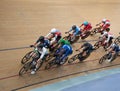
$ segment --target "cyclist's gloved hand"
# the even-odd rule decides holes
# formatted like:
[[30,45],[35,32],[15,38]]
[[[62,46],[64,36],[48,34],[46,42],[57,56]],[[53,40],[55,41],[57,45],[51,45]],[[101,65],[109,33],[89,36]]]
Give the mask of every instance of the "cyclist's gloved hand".
[[65,32],[66,35],[68,32]]
[[34,47],[34,45],[30,45],[30,47]]

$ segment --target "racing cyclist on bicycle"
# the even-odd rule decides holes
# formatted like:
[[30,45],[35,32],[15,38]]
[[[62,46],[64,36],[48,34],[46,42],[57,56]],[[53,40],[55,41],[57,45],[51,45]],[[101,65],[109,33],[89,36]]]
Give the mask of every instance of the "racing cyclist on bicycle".
[[37,62],[35,66],[35,67],[31,72],[31,74],[35,74],[36,70],[37,71],[40,64],[40,62],[45,60],[46,55],[50,54],[49,53],[48,49],[44,47],[45,46],[41,44],[37,46],[36,51],[37,53],[38,51],[40,55],[37,61],[36,59],[36,63]]
[[99,24],[95,25],[101,27],[101,31],[100,29],[101,34],[103,34],[103,31],[110,27],[110,21],[106,19],[102,19],[102,20]]
[[61,37],[61,32],[55,28],[52,28],[49,34],[48,33],[45,37],[49,39],[50,41],[50,46],[51,50],[54,49],[55,45],[56,47],[59,40],[60,40],[62,36]]
[[112,39],[114,38],[113,34],[109,32],[110,30],[110,28],[108,28],[103,32],[104,33],[100,36],[106,40],[104,41],[103,42],[103,46],[106,47],[110,46],[111,42],[112,44]]
[[[115,56],[117,56],[119,54],[120,50],[120,46],[114,43],[107,49],[108,51],[108,53],[112,53],[113,54],[108,57],[108,62],[112,62],[115,58]],[[112,57],[111,58],[111,56],[112,56]]]
[[93,44],[91,44],[87,42],[86,42],[82,45],[80,45],[82,46],[75,51],[79,51],[81,49],[83,50],[80,52],[82,55],[83,56],[78,58],[80,59],[78,60],[83,61],[83,58],[91,53],[94,49],[92,45]]
[[78,26],[74,25],[73,25],[68,32],[64,32],[67,33],[68,33],[72,31],[73,36],[72,34],[71,38],[72,40],[71,41],[75,40],[75,37],[79,35],[80,33],[81,35],[81,30]]
[[70,54],[71,55],[73,52],[73,50],[71,46],[66,44],[63,45],[56,51],[55,56],[59,56],[60,57],[59,62],[59,64],[63,64]]
[[80,35],[85,36],[86,33],[92,29],[91,23],[87,22],[89,21],[85,21],[81,24],[80,28],[82,29],[82,34]]

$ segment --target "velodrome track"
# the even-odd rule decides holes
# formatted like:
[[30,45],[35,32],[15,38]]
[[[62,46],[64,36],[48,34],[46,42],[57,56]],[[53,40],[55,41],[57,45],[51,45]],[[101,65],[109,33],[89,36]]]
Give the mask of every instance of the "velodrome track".
[[[111,69],[115,67],[120,67],[120,58],[118,57],[114,62],[110,64],[106,64],[102,65],[98,64],[98,61],[101,56],[105,54],[105,51],[101,48],[95,51],[91,54],[89,58],[86,59],[84,63],[76,63],[71,65],[66,63],[65,65],[58,68],[53,68],[49,70],[44,70],[44,64],[42,68],[34,75],[26,74],[22,77],[18,77],[18,72],[22,66],[20,63],[22,57],[28,52],[33,49],[28,47],[30,44],[34,43],[37,38],[41,35],[46,35],[50,30],[50,29],[54,27],[62,31],[63,36],[65,36],[64,32],[66,31],[74,24],[80,25],[84,20],[86,20],[90,21],[93,26],[104,18],[110,19],[111,23],[111,31],[116,37],[118,36],[119,28],[120,20],[119,22],[120,10],[120,1],[118,0],[112,1],[114,0],[103,0],[99,1],[93,0],[59,0],[61,1],[53,0],[45,0],[47,1],[41,0],[10,0],[12,1],[7,0],[3,0],[0,4],[0,58],[0,91],[8,91],[17,89],[21,91],[26,91],[36,87],[38,87],[51,83],[65,79],[68,79],[72,77],[87,74],[98,71],[107,69]],[[82,44],[81,40],[77,41],[79,42],[73,45],[73,49],[75,50],[76,48]],[[99,35],[94,35],[96,36],[91,36],[86,39],[87,40],[95,40],[97,39]],[[90,41],[93,45],[96,41]]]

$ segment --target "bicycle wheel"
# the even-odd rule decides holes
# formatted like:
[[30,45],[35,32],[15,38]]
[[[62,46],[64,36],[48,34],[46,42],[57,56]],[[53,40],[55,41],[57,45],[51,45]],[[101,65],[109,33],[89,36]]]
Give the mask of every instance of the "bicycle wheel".
[[55,61],[55,59],[53,59],[53,60],[47,63],[45,67],[45,69],[50,69],[53,65],[57,65]]
[[75,55],[68,60],[68,63],[72,63],[73,62],[77,59],[78,59],[78,54]]
[[107,54],[106,54],[100,58],[99,63],[100,64],[102,64],[107,58]]
[[115,39],[114,43],[116,44],[120,44],[120,36],[119,36]]
[[19,76],[21,76],[27,72],[31,67],[30,64],[31,66],[31,62],[32,61],[28,62],[21,68],[19,72]]
[[98,40],[94,45],[94,49],[98,49],[100,47],[99,42]]
[[90,34],[89,30],[85,35],[86,36],[82,36],[81,39],[83,39],[87,38]]
[[24,64],[28,61],[29,61],[31,57],[30,54],[34,51],[31,51],[29,52],[22,58],[21,63]]

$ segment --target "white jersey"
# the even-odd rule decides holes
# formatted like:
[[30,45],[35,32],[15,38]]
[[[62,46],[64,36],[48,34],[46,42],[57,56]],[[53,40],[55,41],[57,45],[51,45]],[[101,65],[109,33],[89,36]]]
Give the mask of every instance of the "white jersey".
[[42,58],[47,54],[49,54],[49,52],[47,48],[44,47],[40,50],[38,50],[40,54],[41,54],[40,59],[44,59]]
[[106,40],[106,42],[109,42],[110,38],[114,38],[113,34],[112,34],[108,32],[104,31],[102,35],[100,36],[102,37],[107,35],[108,37]]

